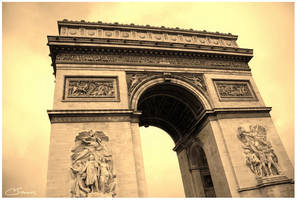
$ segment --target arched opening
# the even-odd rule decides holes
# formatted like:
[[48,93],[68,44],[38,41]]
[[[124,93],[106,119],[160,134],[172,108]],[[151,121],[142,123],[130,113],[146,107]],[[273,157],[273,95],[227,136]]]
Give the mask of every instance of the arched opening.
[[[146,89],[140,96],[137,103],[137,110],[141,111],[141,115],[139,118],[139,125],[144,127],[153,126],[160,128],[167,132],[170,136],[175,144],[176,144],[193,131],[201,114],[205,109],[199,98],[186,88],[175,83],[169,82],[161,82],[163,83],[158,83]],[[199,154],[193,150],[188,153],[188,161],[189,163],[188,168],[182,167],[180,171],[188,171],[184,173],[190,173],[192,183],[190,185],[184,185],[184,187],[193,187],[191,196],[214,197],[215,193],[212,185],[212,181],[208,167],[205,154],[201,148]],[[193,169],[195,170],[192,163],[197,162],[200,164],[195,163],[199,169],[206,166],[205,171],[202,170],[200,176],[202,177],[193,176]],[[200,193],[194,191],[200,191],[195,187],[201,187],[203,191]],[[195,180],[200,178],[200,183]],[[189,176],[184,178],[182,179],[188,179]],[[195,161],[195,157],[197,157],[197,161]],[[178,162],[184,162],[183,160]]]
[[158,127],[166,131],[171,137],[175,143],[188,133],[192,128],[195,124],[200,113],[204,110],[203,106],[200,102],[192,93],[188,91],[184,88],[175,84],[164,82],[166,83],[157,84],[147,89],[141,96],[138,101],[137,110],[142,111],[139,124],[141,126],[148,126],[150,125]]
[[195,187],[195,191],[197,195],[201,196],[210,197],[216,197],[216,196],[211,175],[209,169],[207,161],[206,156],[203,149],[196,143],[194,143],[191,147],[189,151],[189,158],[191,175],[193,179]]
[[141,126],[140,132],[143,156],[147,187],[147,197],[151,198],[158,197],[174,198],[177,197],[181,198],[185,197],[183,185],[179,167],[178,160],[176,154],[172,149],[174,146],[174,142],[166,132],[159,128],[152,126],[146,128]]

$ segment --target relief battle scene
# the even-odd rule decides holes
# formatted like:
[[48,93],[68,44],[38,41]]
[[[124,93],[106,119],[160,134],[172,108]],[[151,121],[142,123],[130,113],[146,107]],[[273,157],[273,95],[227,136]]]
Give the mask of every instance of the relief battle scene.
[[115,91],[114,86],[112,81],[105,81],[87,80],[70,80],[69,82],[68,93],[68,97],[114,97],[115,95]]

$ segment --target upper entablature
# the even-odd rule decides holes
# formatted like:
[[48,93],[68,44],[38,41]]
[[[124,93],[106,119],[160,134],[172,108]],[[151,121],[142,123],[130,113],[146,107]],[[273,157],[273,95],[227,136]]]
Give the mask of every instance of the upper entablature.
[[79,21],[70,21],[65,19],[62,21],[58,21],[59,33],[60,36],[81,37],[101,38],[108,39],[119,39],[128,40],[149,41],[158,42],[175,43],[190,44],[212,46],[229,47],[238,48],[236,41],[238,37],[237,35],[232,35],[231,33],[225,34],[217,32],[198,31],[191,29],[169,28],[163,26],[161,27],[156,27],[148,25],[143,26],[139,25],[129,24],[131,25],[115,23],[91,22],[87,22],[83,20]]

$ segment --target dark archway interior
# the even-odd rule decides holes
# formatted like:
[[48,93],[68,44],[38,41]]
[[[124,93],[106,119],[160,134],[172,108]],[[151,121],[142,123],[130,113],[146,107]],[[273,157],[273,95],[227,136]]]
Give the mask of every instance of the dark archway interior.
[[190,131],[193,126],[197,121],[197,116],[203,111],[203,107],[200,101],[190,92],[186,89],[180,86],[170,83],[164,83],[155,85],[147,89],[141,96],[138,102],[138,110],[143,111],[139,121],[140,126],[148,126],[150,125],[158,127],[166,131],[170,135],[172,139],[176,142],[186,134]]

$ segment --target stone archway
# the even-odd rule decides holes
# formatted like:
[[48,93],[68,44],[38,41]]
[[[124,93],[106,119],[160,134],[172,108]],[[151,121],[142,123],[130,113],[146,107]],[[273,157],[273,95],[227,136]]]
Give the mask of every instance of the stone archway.
[[[277,197],[294,196],[294,169],[282,144],[269,114],[271,107],[266,107],[252,77],[249,61],[253,58],[253,50],[237,47],[237,35],[157,27],[85,22],[63,20],[58,22],[59,36],[48,36],[48,43],[54,74],[56,78],[53,110],[48,111],[51,127],[47,185],[47,195],[53,197],[67,197],[71,196],[86,197],[146,197],[146,188],[139,132],[139,126],[154,125],[164,129],[170,134],[176,145],[174,149],[177,153],[186,195],[187,197],[208,196],[226,197]],[[194,170],[202,168],[197,160],[203,162],[206,157],[208,167],[204,182],[201,176],[204,172]],[[91,166],[99,174],[86,172],[86,166]],[[99,171],[105,171],[103,176]]]
[[[172,83],[170,78],[167,77],[167,80],[163,82],[157,83],[149,87],[143,92],[138,100],[137,106],[137,110],[141,112],[139,119],[139,126],[155,126],[160,128],[167,132],[175,143],[176,144],[184,139],[187,135],[191,134],[201,115],[205,111],[204,107],[198,98],[190,91],[180,84]],[[196,192],[194,196],[199,196],[214,197],[215,193],[212,184],[207,163],[205,168],[204,164],[199,161],[194,164],[196,158],[202,161],[206,160],[206,157],[202,149],[195,150],[194,146],[188,155],[191,157],[189,160],[191,164],[189,169],[191,172],[194,189],[198,187],[196,171],[201,169],[201,176],[204,190],[201,194]],[[189,190],[187,183],[184,187],[185,191]],[[200,151],[199,155],[195,152]],[[142,81],[146,83],[146,80]]]
[[210,173],[208,164],[206,156],[203,149],[202,148],[199,144],[199,143],[195,141],[188,149],[189,163],[191,175],[192,176],[195,193],[195,196],[204,197],[216,197],[215,190],[213,184],[212,177]]

